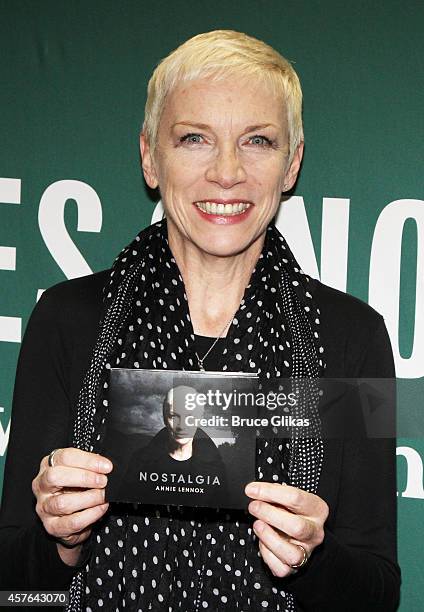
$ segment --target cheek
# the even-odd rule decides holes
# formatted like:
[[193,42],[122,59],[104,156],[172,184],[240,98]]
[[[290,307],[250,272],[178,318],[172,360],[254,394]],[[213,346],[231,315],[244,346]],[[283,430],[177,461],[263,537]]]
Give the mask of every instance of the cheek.
[[277,208],[279,205],[281,200],[281,196],[283,189],[283,184],[281,180],[277,179],[276,180],[262,181],[258,187],[259,197],[263,205],[266,210]]
[[247,169],[249,178],[252,184],[255,184],[256,188],[260,189],[262,193],[272,195],[280,191],[281,193],[284,182],[284,175],[282,163],[276,163],[270,164],[265,162],[261,164],[261,160],[256,160],[256,163],[249,163]]
[[158,175],[159,186],[161,193],[178,193],[185,190],[198,180],[199,177],[203,175],[201,164],[185,161],[173,156],[169,156],[162,160],[159,168]]

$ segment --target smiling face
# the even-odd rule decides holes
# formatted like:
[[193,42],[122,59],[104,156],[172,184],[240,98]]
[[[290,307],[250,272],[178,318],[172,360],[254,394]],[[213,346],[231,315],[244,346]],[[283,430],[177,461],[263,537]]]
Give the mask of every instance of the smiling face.
[[294,184],[301,161],[302,149],[298,149],[288,169],[288,134],[286,110],[280,98],[275,97],[267,84],[258,82],[254,85],[241,77],[217,81],[201,79],[180,84],[168,95],[159,126],[157,146],[153,160],[148,144],[142,136],[141,146],[145,178],[150,187],[159,187],[168,221],[169,240],[173,250],[188,246],[210,255],[224,257],[237,255],[251,248],[261,247],[267,226],[276,213],[282,192]]

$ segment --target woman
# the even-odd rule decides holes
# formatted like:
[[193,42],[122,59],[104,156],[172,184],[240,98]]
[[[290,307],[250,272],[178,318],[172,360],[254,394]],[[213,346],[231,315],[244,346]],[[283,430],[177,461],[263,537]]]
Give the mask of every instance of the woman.
[[[34,312],[23,344],[16,384],[14,414],[5,481],[2,546],[9,558],[9,583],[19,566],[28,588],[67,588],[72,578],[71,609],[198,610],[395,610],[399,593],[399,572],[396,562],[394,452],[393,441],[322,441],[317,416],[313,420],[315,436],[307,440],[257,440],[257,481],[245,489],[251,500],[248,514],[182,508],[105,505],[104,488],[112,465],[94,453],[102,442],[108,399],[107,373],[110,366],[256,372],[263,378],[286,376],[316,378],[325,372],[328,377],[391,377],[395,373],[383,319],[368,306],[308,278],[300,270],[285,241],[272,224],[282,193],[293,189],[302,159],[301,89],[291,65],[269,46],[239,32],[219,31],[195,36],[160,63],[150,82],[141,145],[143,172],[149,188],[159,188],[168,219],[141,232],[116,260],[112,271],[65,283],[46,292]],[[31,413],[33,425],[43,419],[43,439],[22,434],[23,424]],[[31,510],[29,474],[32,478],[38,519]],[[28,550],[44,566],[24,563]]]

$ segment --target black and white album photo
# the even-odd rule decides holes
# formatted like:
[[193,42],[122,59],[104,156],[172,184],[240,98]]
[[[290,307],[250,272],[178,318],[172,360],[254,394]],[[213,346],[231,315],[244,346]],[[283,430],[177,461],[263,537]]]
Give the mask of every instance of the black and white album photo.
[[[255,379],[251,376],[218,374],[214,376],[188,372],[142,370],[112,368],[110,380],[110,399],[103,453],[113,461],[114,469],[110,475],[106,494],[108,501],[118,501],[135,503],[240,508],[247,507],[248,499],[244,492],[245,485],[255,479],[255,433],[252,428],[232,427],[237,421],[237,406],[233,400],[240,391],[247,391]],[[245,405],[242,414],[247,414]]]

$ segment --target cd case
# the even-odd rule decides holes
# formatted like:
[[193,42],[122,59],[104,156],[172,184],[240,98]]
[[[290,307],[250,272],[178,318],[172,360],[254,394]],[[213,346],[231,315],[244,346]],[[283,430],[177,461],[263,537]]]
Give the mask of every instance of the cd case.
[[110,373],[110,392],[105,434],[100,452],[111,460],[114,467],[108,478],[106,501],[152,504],[196,506],[242,509],[247,507],[249,500],[244,492],[245,484],[255,480],[256,436],[252,428],[233,427],[233,423],[240,417],[255,417],[256,407],[239,406],[234,398],[253,389],[258,377],[242,373],[223,373],[111,368]]

